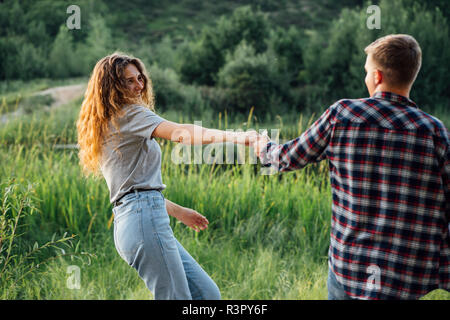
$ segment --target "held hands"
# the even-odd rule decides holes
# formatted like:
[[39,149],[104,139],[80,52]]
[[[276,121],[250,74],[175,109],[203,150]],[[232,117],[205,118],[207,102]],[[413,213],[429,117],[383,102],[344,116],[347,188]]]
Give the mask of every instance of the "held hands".
[[256,131],[252,130],[250,131],[244,132],[239,134],[239,140],[244,142],[245,145],[253,148],[256,156],[258,156],[261,152],[266,146],[270,140],[270,139],[267,134],[267,131],[265,131],[261,134],[258,134]]

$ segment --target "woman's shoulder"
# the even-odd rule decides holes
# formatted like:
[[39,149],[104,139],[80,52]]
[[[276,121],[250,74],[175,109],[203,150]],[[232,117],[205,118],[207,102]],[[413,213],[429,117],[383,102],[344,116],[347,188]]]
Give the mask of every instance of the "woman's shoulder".
[[130,116],[131,114],[131,116],[135,115],[140,112],[144,112],[152,114],[156,114],[150,107],[143,104],[128,104],[130,105],[125,105],[124,108],[126,109],[126,113]]

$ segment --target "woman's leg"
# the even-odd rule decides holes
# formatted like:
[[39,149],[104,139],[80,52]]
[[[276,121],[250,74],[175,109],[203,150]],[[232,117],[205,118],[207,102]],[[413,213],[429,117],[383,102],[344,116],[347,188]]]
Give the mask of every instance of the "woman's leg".
[[193,300],[220,300],[221,298],[220,290],[216,284],[196,261],[192,257],[175,238],[177,245],[178,249],[184,268],[191,295]]
[[114,236],[117,250],[122,258],[136,270],[154,296],[155,300],[188,300],[192,299],[182,260],[179,251],[177,243],[169,223],[169,218],[164,205],[157,199],[151,199],[150,204],[141,197],[141,201],[125,204],[115,209],[115,217]]

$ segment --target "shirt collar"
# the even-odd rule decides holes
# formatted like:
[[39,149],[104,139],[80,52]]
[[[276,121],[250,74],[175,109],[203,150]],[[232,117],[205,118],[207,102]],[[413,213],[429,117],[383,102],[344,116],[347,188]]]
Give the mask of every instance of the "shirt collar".
[[384,91],[380,92],[375,92],[372,96],[372,98],[376,98],[390,101],[399,103],[401,104],[418,108],[414,101],[404,96],[390,92]]

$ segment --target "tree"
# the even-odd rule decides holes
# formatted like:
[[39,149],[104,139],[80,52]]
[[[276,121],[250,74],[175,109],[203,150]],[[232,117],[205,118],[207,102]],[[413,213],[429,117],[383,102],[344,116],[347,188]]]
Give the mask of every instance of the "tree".
[[263,53],[267,48],[267,39],[269,35],[269,23],[266,15],[259,11],[252,10],[250,6],[247,6],[236,9],[231,17],[222,16],[214,27],[205,27],[202,32],[200,39],[191,44],[186,52],[181,58],[182,60],[180,70],[182,76],[182,80],[189,83],[193,83],[211,86],[216,84],[217,80],[217,72],[224,66],[226,54],[234,52],[239,43],[243,40],[254,48],[256,53]]
[[97,16],[93,15],[89,23],[88,35],[85,43],[80,43],[76,49],[77,55],[81,60],[81,69],[84,74],[89,74],[92,70],[98,60],[107,55],[110,54],[114,47],[111,32],[107,26],[102,16]]
[[292,86],[298,86],[298,76],[300,72],[304,67],[303,58],[303,54],[306,37],[301,30],[291,26],[288,30],[282,28],[278,28],[274,30],[271,30],[270,41],[270,45],[277,56],[279,60],[280,71],[289,77],[289,81]]
[[[377,38],[389,34],[403,33],[412,35],[419,43],[422,49],[422,66],[411,93],[411,98],[419,104],[432,108],[437,105],[448,105],[450,98],[449,88],[450,78],[446,66],[450,65],[450,46],[448,22],[439,9],[427,10],[424,5],[408,0],[393,1],[381,0],[379,4],[381,11],[381,29],[368,29],[366,25],[367,14],[365,10],[343,10],[339,19],[332,22],[328,30],[324,33],[313,33],[304,52],[305,69],[301,74],[301,79],[311,87],[319,88],[321,94],[315,97],[320,104],[329,104],[341,98],[355,98],[367,95],[367,90],[364,84],[364,64],[366,57],[364,48]],[[311,90],[313,94],[318,90]]]
[[229,95],[230,107],[235,111],[246,113],[250,108],[255,107],[255,114],[262,116],[275,110],[281,111],[279,108],[285,96],[285,91],[288,86],[278,72],[278,68],[274,58],[267,53],[257,54],[255,49],[244,41],[236,48],[234,53],[227,56],[226,64],[220,71],[218,75],[218,83],[219,87],[226,89]]
[[79,70],[77,70],[78,60],[75,54],[74,50],[74,46],[72,36],[70,31],[65,24],[60,26],[59,32],[53,44],[49,57],[49,71],[52,76],[58,78],[64,78],[80,74]]

